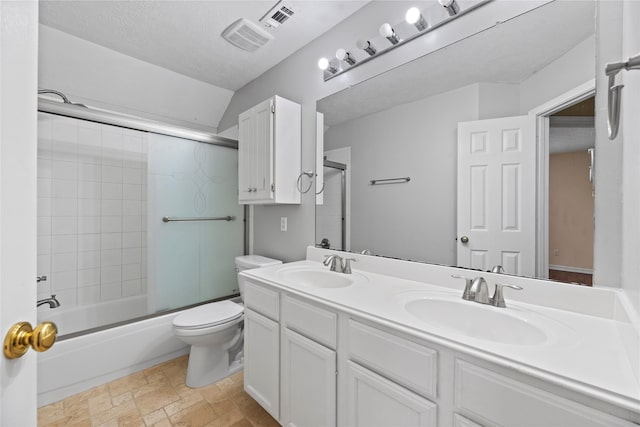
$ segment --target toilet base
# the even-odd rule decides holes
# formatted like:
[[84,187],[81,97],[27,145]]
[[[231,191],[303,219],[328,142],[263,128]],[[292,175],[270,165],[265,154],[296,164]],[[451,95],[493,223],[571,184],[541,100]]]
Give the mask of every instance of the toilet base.
[[229,362],[229,352],[221,347],[199,346],[192,346],[190,351],[186,379],[186,385],[192,388],[196,388],[205,386],[227,377],[238,370],[236,363],[231,370]]

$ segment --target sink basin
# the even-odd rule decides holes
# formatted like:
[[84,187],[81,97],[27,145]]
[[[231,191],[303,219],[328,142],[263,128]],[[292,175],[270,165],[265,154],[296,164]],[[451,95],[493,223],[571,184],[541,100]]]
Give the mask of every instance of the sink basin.
[[299,284],[317,288],[343,288],[349,286],[354,283],[354,278],[350,275],[343,274],[326,270],[301,268],[297,269],[290,269],[281,271],[281,275],[285,279]]
[[487,305],[462,300],[439,298],[422,298],[409,301],[405,305],[406,311],[420,320],[435,326],[473,338],[500,343],[514,345],[536,345],[545,343],[548,339],[548,335],[542,328],[532,324],[531,313],[527,316],[523,316],[519,313],[514,315],[509,308],[499,308]]

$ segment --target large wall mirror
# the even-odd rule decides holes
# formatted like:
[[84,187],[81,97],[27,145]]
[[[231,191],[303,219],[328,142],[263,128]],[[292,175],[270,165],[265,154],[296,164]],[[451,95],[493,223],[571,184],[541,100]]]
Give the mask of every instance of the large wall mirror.
[[[590,1],[552,2],[456,43],[318,101],[317,110],[324,115],[323,139],[324,181],[316,208],[316,244],[324,247],[425,262],[488,270],[500,264],[506,273],[592,285],[595,187],[593,181],[595,133],[594,129],[595,61],[595,4]],[[536,142],[534,126],[539,125],[544,137]],[[533,125],[531,111],[544,111]]]

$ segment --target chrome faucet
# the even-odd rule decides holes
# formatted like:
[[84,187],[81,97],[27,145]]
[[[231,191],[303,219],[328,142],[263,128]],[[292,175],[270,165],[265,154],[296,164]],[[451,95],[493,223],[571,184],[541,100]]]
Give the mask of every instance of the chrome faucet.
[[56,308],[61,306],[60,302],[56,299],[56,295],[55,294],[48,298],[43,299],[37,301],[37,307],[42,306],[40,305],[49,304],[50,309]]
[[494,265],[490,271],[490,272],[494,273],[498,273],[501,274],[505,272],[504,268],[500,265]]
[[483,277],[479,276],[472,280],[473,279],[458,275],[452,275],[451,277],[465,280],[465,289],[462,298],[465,300],[479,303],[492,305],[496,307],[505,308],[506,306],[503,294],[503,288],[506,287],[517,290],[522,290],[523,288],[519,286],[508,284],[496,284],[493,297],[489,297],[487,282]]
[[323,265],[330,267],[330,271],[348,274],[352,274],[351,267],[351,262],[353,261],[357,262],[356,258],[346,258],[344,259],[334,253],[333,255],[326,255],[324,260]]

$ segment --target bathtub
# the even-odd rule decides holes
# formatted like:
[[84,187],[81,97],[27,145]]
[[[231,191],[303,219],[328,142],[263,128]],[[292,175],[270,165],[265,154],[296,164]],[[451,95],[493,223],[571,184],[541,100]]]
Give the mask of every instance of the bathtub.
[[85,330],[96,328],[103,326],[120,322],[147,315],[147,296],[139,296],[104,302],[95,304],[66,307],[62,306],[58,308],[52,309],[45,305],[38,308],[38,322],[46,321],[50,321],[55,323],[58,329],[58,336],[62,336]]
[[[37,354],[38,360],[38,407],[43,406],[116,379],[188,353],[190,347],[174,336],[172,329],[173,318],[181,312],[175,312],[168,314],[66,339],[56,342],[52,348],[45,352]],[[64,325],[68,320],[85,318],[98,319],[99,315],[76,313],[75,309],[70,308],[60,312],[60,329],[63,334],[69,334],[74,325]],[[43,320],[52,320],[52,315],[47,314]]]

